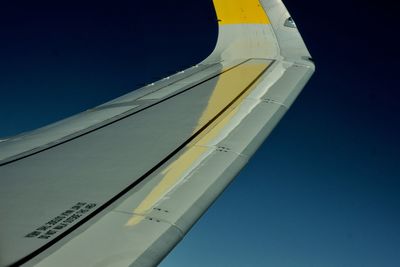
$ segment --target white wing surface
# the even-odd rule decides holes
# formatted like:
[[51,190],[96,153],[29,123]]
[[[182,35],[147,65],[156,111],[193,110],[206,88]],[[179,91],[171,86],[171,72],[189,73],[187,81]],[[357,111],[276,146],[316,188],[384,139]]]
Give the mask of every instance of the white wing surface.
[[156,266],[182,238],[242,168],[285,113],[314,71],[314,64],[293,21],[280,0],[214,0],[219,26],[219,38],[214,52],[198,65],[70,118],[29,133],[0,141],[0,266]]

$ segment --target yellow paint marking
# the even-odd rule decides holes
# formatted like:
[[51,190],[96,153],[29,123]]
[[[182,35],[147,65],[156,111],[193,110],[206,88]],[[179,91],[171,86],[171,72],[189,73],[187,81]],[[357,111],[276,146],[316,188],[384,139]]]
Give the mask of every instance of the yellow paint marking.
[[[221,104],[225,104],[224,107],[228,105],[226,97],[229,94],[232,102],[243,90],[249,86],[250,81],[254,81],[270,64],[260,63],[256,64],[244,65],[245,69],[239,74],[234,72],[230,80],[223,81],[226,77],[221,77],[218,83],[222,82],[226,82],[223,87],[230,84],[229,90],[226,87],[225,90],[215,90],[209,102],[207,110],[203,114],[201,120],[209,117],[208,110],[211,109],[217,112],[216,109],[221,108]],[[232,105],[216,120],[200,135],[192,141],[190,145],[205,146],[209,145],[210,141],[212,141],[229,122],[230,119],[237,113],[233,111],[252,90],[248,90],[238,98],[233,105]],[[241,88],[239,91],[235,90]],[[237,93],[232,95],[233,92]]]
[[227,24],[271,24],[263,8],[258,0],[214,0],[214,5],[220,25]]
[[190,146],[196,143],[198,145],[207,145],[210,141],[214,139],[235,114],[231,112],[247,95],[252,90],[248,90],[237,99],[236,98],[269,66],[265,63],[246,63],[220,75],[219,79],[209,100],[208,104],[198,122],[194,134],[236,99],[234,104],[222,114],[198,137],[190,144],[185,152],[176,160],[167,167],[160,175],[165,175],[159,183],[133,211],[134,215],[127,221],[126,226],[133,226],[139,224],[145,217],[142,215],[149,212],[172,188],[178,184],[180,179],[190,172],[190,167],[194,166],[196,161],[200,160],[202,155],[210,148],[195,146]]
[[248,87],[250,83],[256,79],[265,69],[267,65],[264,63],[256,64],[258,63],[249,64],[245,64],[235,68],[229,71],[224,73],[219,77],[218,82],[210,98],[206,108],[198,121],[197,126],[194,132],[196,132],[201,128],[213,118],[234,100],[244,89]]
[[[147,196],[139,205],[134,211],[135,214],[145,214],[154,207],[156,203],[162,199],[178,182],[179,180],[184,174],[188,169],[188,167],[192,166],[197,159],[205,152],[206,152],[207,148],[191,147],[180,157],[166,168],[161,174],[165,176],[160,182]],[[139,215],[135,215],[125,224],[128,226],[132,226],[137,224],[145,218]]]

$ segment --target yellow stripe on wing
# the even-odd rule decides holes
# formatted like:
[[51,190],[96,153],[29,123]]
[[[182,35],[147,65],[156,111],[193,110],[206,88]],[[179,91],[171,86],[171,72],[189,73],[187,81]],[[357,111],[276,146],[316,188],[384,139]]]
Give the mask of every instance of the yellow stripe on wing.
[[253,81],[257,80],[257,77],[262,74],[269,65],[269,63],[252,63],[242,65],[224,73],[220,76],[206,107],[197,124],[194,134],[203,126],[226,107],[233,101],[235,103],[226,110],[201,134],[196,139],[191,142],[191,145],[197,144],[201,146],[189,146],[185,152],[162,172],[163,178],[133,211],[133,215],[126,224],[126,226],[134,226],[141,222],[146,214],[170,191],[177,185],[185,173],[190,173],[191,169],[196,161],[200,160],[202,156],[208,149],[206,146],[210,141],[214,139],[228,122],[230,118],[235,114],[231,112],[246,97],[250,90],[247,90]]

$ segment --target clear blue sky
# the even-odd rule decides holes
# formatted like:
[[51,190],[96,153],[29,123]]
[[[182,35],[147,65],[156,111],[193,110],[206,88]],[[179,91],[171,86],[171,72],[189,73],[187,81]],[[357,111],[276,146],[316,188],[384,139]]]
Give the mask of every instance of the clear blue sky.
[[[372,2],[357,0],[344,3],[333,1],[285,1],[297,24],[317,64],[316,73],[294,105],[245,169],[178,246],[160,266],[263,266],[286,267],[400,267],[400,145],[399,76],[397,72],[399,42],[394,38],[398,32],[395,5],[387,1]],[[140,84],[153,81],[198,62],[212,50],[217,34],[215,15],[210,1],[182,1],[149,1],[139,4],[135,1],[115,1],[107,3],[73,3],[18,1],[4,2],[0,9],[0,136],[7,136],[38,127],[84,110],[137,88]]]

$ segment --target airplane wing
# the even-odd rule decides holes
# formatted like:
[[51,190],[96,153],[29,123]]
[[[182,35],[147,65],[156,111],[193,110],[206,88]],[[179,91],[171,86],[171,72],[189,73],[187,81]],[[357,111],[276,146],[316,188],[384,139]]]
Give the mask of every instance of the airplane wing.
[[293,20],[280,0],[214,0],[219,26],[219,35],[216,47],[212,54],[199,64],[80,114],[40,129],[0,141],[0,266],[153,266],[159,263],[184,236],[247,162],[282,117],[314,72],[314,65]]

